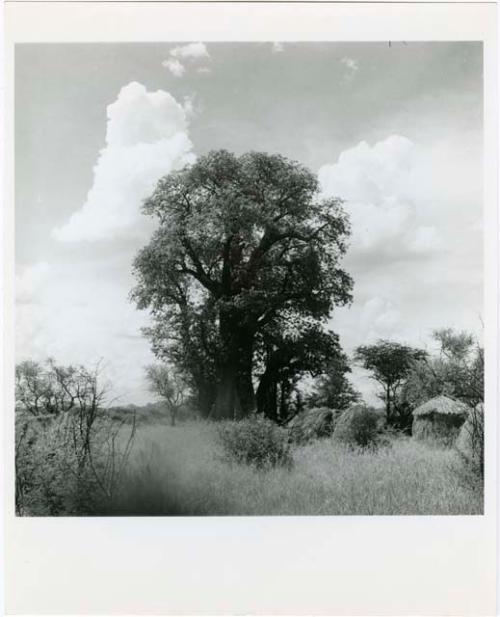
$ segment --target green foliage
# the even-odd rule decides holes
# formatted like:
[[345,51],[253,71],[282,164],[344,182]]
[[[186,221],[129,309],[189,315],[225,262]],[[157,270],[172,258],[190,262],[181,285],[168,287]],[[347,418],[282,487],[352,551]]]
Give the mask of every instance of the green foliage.
[[380,437],[380,415],[372,408],[361,405],[356,405],[343,412],[336,424],[334,432],[334,438],[338,441],[350,447],[369,448],[375,448],[381,445],[382,441]]
[[292,461],[290,446],[288,439],[288,432],[271,421],[262,417],[251,417],[239,421],[225,422],[218,427],[218,434],[226,457],[230,460],[240,463],[254,466],[259,469],[267,469],[277,466],[291,467]]

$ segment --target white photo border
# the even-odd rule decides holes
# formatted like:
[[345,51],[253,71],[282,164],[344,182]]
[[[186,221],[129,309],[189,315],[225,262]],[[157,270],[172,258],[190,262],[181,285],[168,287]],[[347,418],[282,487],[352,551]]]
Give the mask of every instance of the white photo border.
[[[498,334],[498,277],[496,23],[495,3],[446,3],[276,3],[16,2],[5,5],[6,29],[6,90],[3,237],[4,327],[3,368],[5,485],[5,585],[7,614],[124,614],[425,615],[495,615],[497,482]],[[392,516],[125,518],[19,518],[14,515],[14,231],[14,44],[21,42],[135,42],[192,41],[483,41],[484,58],[484,169],[486,406],[486,453],[485,510],[482,516]]]

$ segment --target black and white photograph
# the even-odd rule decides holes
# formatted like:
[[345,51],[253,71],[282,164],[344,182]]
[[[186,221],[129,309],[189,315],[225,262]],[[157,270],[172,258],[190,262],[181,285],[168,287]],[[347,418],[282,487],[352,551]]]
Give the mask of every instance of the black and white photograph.
[[483,514],[484,437],[483,176],[483,44],[475,41],[281,42],[210,42],[181,40],[167,43],[18,43],[15,48],[15,223],[16,311],[15,386],[15,508],[17,516],[478,515]]
[[489,2],[134,1],[6,1],[2,114],[3,112],[2,299],[3,480],[0,484],[0,543],[4,541],[2,580],[6,615],[231,615],[493,617],[498,613],[498,339],[499,284],[497,8]]

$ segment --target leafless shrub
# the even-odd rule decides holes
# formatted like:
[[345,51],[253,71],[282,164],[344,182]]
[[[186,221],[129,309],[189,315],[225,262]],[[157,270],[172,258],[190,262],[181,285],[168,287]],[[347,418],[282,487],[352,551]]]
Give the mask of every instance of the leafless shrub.
[[[128,460],[135,435],[135,416],[131,427],[124,429],[124,422],[119,423],[108,417],[103,409],[108,387],[100,384],[101,365],[97,364],[92,370],[84,367],[59,367],[51,360],[44,365],[26,362],[17,371],[18,407],[16,417],[16,510],[19,515],[68,514],[95,513],[103,502],[112,498]],[[128,437],[123,441],[122,436],[126,429]]]

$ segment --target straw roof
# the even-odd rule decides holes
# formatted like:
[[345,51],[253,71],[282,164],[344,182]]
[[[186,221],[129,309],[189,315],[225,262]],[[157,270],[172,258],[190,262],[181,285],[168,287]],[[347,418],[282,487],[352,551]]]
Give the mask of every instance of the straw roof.
[[430,413],[435,413],[443,415],[455,415],[464,416],[468,414],[469,410],[468,406],[461,402],[445,396],[439,396],[434,398],[433,398],[416,408],[413,412],[413,416],[424,416],[432,414]]

